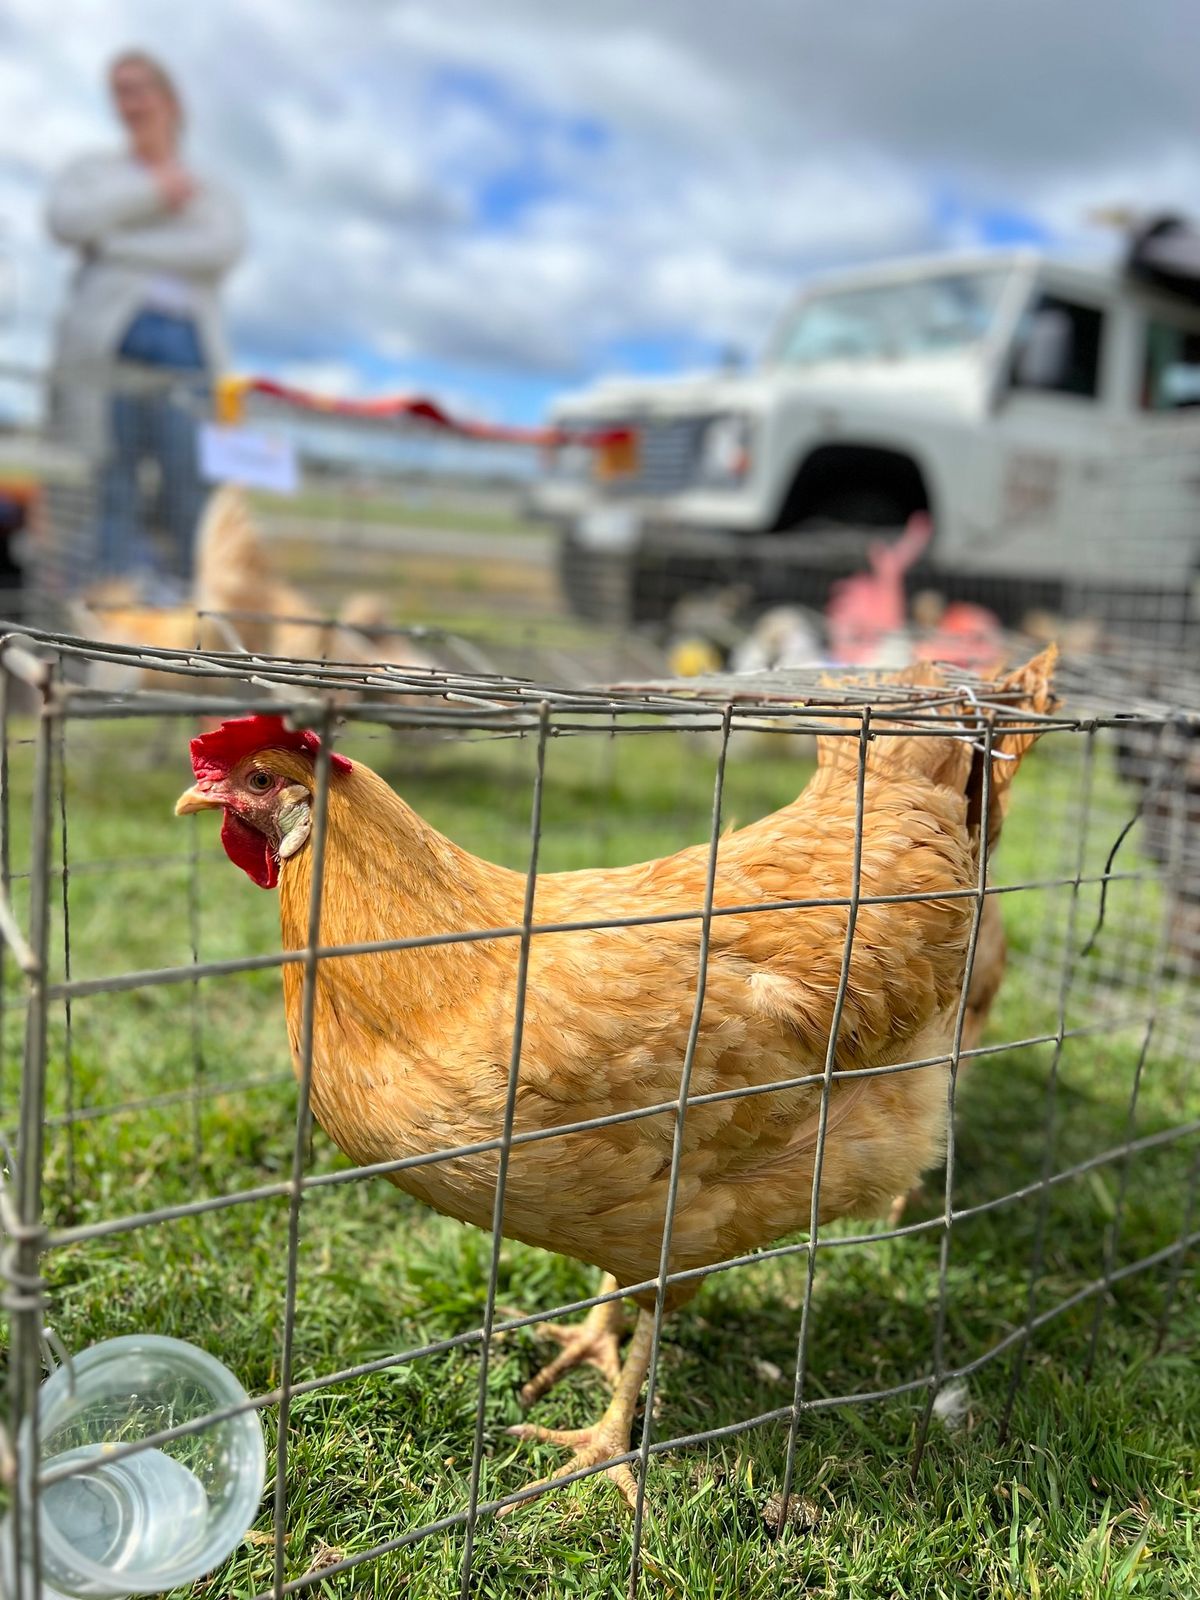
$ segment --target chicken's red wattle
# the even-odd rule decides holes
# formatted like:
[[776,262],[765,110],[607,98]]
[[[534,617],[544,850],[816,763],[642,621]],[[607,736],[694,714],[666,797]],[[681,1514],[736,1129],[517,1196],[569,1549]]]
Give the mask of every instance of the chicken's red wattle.
[[271,889],[277,886],[279,874],[278,859],[266,836],[246,822],[235,811],[226,807],[221,833],[222,843],[231,861],[245,872],[260,888]]

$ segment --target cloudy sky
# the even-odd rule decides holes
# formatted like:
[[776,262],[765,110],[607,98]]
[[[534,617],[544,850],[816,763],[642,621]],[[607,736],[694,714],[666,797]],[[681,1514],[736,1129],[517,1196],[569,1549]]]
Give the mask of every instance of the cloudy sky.
[[236,363],[347,392],[418,388],[493,417],[537,418],[550,395],[601,371],[668,371],[710,360],[729,344],[754,352],[804,272],[850,260],[979,241],[1046,240],[1074,252],[1106,247],[1082,216],[1096,202],[1170,203],[1200,212],[1200,106],[1191,0],[915,0],[817,4],[801,0],[408,0],[208,0],[192,7],[140,0],[4,0],[0,31],[0,246],[16,267],[16,310],[0,326],[0,354],[42,354],[67,263],[43,238],[41,212],[45,183],[70,155],[114,141],[101,79],[106,57],[128,43],[158,51],[179,77],[191,114],[190,158],[237,189],[248,214],[253,248],[228,289]]

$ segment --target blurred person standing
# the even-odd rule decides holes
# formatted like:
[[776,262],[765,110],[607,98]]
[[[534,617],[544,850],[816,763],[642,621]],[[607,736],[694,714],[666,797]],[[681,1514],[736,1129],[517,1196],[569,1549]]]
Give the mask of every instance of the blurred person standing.
[[[77,265],[57,332],[51,411],[63,432],[98,465],[99,526],[71,584],[84,577],[135,577],[153,600],[190,583],[194,535],[204,494],[197,463],[197,416],[225,355],[218,290],[243,250],[243,219],[234,197],[184,164],[180,152],[185,113],[168,70],[146,52],[128,49],[108,68],[112,103],[128,137],[125,150],[81,156],[54,182],[47,217],[52,236],[77,251]],[[141,474],[147,460],[157,467],[156,506],[147,505]],[[152,520],[165,537],[165,551],[157,551],[149,532]]]

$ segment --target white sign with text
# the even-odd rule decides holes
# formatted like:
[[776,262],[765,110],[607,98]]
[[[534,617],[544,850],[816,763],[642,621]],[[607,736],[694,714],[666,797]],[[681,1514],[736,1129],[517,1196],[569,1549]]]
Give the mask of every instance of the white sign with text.
[[281,436],[245,427],[206,423],[201,426],[199,442],[201,476],[210,483],[235,482],[245,487],[287,495],[295,495],[300,481],[295,447],[292,441]]

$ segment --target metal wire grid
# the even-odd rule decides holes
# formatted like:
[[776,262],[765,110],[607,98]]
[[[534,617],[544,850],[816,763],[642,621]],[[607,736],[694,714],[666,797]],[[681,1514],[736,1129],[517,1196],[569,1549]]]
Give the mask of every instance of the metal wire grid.
[[[1104,752],[1104,766],[1121,777],[1120,787],[1102,783],[1085,790],[1081,761],[1060,759],[1053,767],[1058,790],[1050,822],[1056,837],[1046,848],[1065,859],[1087,838],[1088,871],[1096,869],[1100,854],[1118,841],[1116,859],[1172,859],[1172,874],[1157,885],[1139,875],[1112,887],[1109,909],[1121,931],[1121,940],[1086,941],[1087,927],[1071,932],[1068,907],[1057,902],[1047,907],[1033,958],[1047,969],[1069,971],[1068,1017],[1071,1022],[1088,1015],[1118,1014],[1130,991],[1154,993],[1167,981],[1200,975],[1200,923],[1192,909],[1200,900],[1200,864],[1196,855],[1200,831],[1200,789],[1194,764],[1195,734],[1178,727],[1166,731],[1134,729],[1118,733],[1112,747]],[[1176,1042],[1182,1050],[1195,1050],[1198,1038],[1195,1017],[1181,1011],[1160,1018],[1158,1038]]]
[[[471,1592],[475,1530],[480,1520],[536,1491],[482,1498],[487,1362],[495,1336],[644,1290],[656,1297],[643,1433],[638,1447],[557,1480],[563,1485],[624,1460],[640,1463],[629,1592],[638,1590],[644,1534],[644,1500],[651,1456],[782,1422],[789,1427],[781,1522],[792,1490],[796,1440],[806,1414],[910,1393],[925,1398],[916,1455],[923,1451],[934,1401],[943,1386],[1011,1353],[1010,1408],[1024,1369],[1020,1356],[1038,1331],[1073,1307],[1094,1302],[1093,1350],[1106,1294],[1114,1284],[1159,1266],[1168,1272],[1159,1333],[1166,1327],[1186,1252],[1200,1240],[1198,1148],[1174,1241],[1136,1261],[1115,1264],[1127,1176],[1138,1154],[1200,1136],[1200,1117],[1135,1138],[1136,1106],[1146,1055],[1160,1017],[1157,994],[1127,1019],[1145,1030],[1122,1142],[1058,1169],[1051,1130],[1038,1180],[971,1206],[955,1205],[955,1144],[951,1132],[940,1215],[850,1236],[822,1236],[817,1225],[824,1140],[819,1136],[808,1239],[686,1270],[668,1269],[684,1124],[692,1107],[808,1085],[820,1088],[823,1132],[833,1083],[945,1064],[951,1129],[960,1063],[1041,1042],[1054,1051],[1046,1086],[1046,1120],[1052,1130],[1065,1041],[1112,1028],[1111,1020],[1069,1024],[1070,965],[1062,967],[1055,1025],[1034,1038],[962,1049],[966,999],[986,896],[1054,886],[1069,892],[1073,937],[1079,934],[1080,891],[1137,876],[1108,863],[1101,874],[1087,872],[1082,829],[1073,871],[1045,879],[990,885],[985,840],[975,887],[957,893],[972,904],[972,926],[952,1045],[946,1055],[874,1068],[836,1069],[836,1044],[858,912],[863,905],[914,902],[930,895],[863,896],[860,889],[866,755],[870,741],[898,735],[946,737],[946,710],[982,752],[985,783],[991,783],[991,746],[999,733],[1026,730],[1084,742],[1085,812],[1102,733],[1129,720],[1101,691],[1086,714],[1032,715],[1014,710],[980,682],[937,692],[884,684],[872,689],[817,687],[808,679],[718,680],[689,690],[657,685],[582,692],[513,679],[406,673],[225,654],[113,650],[47,634],[8,638],[0,651],[4,671],[0,933],[26,984],[25,1045],[16,1158],[0,1198],[8,1242],[2,1268],[13,1334],[10,1445],[36,1426],[46,1296],[39,1263],[47,1251],[269,1199],[287,1199],[288,1229],[280,1382],[248,1403],[255,1410],[278,1407],[273,1584],[259,1600],[300,1591],[443,1530],[463,1529],[462,1594]],[[49,934],[57,877],[65,898],[71,866],[63,829],[61,863],[52,862],[53,821],[64,731],[70,722],[251,711],[282,711],[322,732],[314,810],[312,891],[305,948],[239,959],[200,961],[192,925],[192,961],[182,966],[53,981]],[[93,995],[200,981],[290,963],[302,964],[304,977],[298,1104],[289,1178],[81,1224],[48,1227],[42,1209],[49,1007]],[[535,759],[524,908],[520,924],[331,947],[319,943],[330,763],[340,715],[393,730],[452,729],[534,741]],[[506,1095],[500,1126],[488,1140],[329,1172],[308,1171],[315,978],[320,963],[343,956],[493,939],[517,939],[520,956]],[[301,1381],[292,1378],[301,1209],[309,1191],[487,1152],[498,1157],[489,1275],[482,1324],[465,1332]],[[290,1404],[298,1397],[466,1345],[480,1348],[480,1379],[466,1503],[449,1514],[311,1573],[288,1579],[285,1564]],[[532,939],[577,930],[694,920],[699,937],[696,999],[676,1099],[599,1118],[526,1131],[513,1128]],[[534,922],[547,750],[551,738],[645,734],[666,729],[716,734],[718,742],[704,903],[688,911],[552,924]],[[496,1291],[508,1161],[522,1144],[664,1114],[675,1118],[669,1186],[658,1273],[644,1282],[514,1318],[497,1314]],[[845,908],[847,921],[835,1011],[823,1071],[781,1081],[691,1096],[688,1084],[702,1018],[709,934],[715,917],[821,906]],[[732,732],[766,725],[835,734],[857,742],[853,879],[842,896],[731,907],[713,905],[728,755]],[[666,1292],[671,1285],[791,1255],[806,1259],[791,1404],[687,1435],[654,1438],[654,1403]],[[938,1294],[931,1368],[897,1383],[854,1394],[814,1395],[807,1390],[810,1332],[819,1252],[926,1232],[939,1236]],[[956,1224],[1028,1199],[1038,1208],[1024,1322],[969,1362],[951,1363],[945,1349],[951,1238]],[[1049,1306],[1039,1296],[1050,1195],[1059,1185],[1114,1162],[1121,1169],[1117,1214],[1099,1277]],[[37,696],[27,932],[13,910],[9,818],[9,693],[17,684]],[[175,674],[196,690],[174,695],[143,691],[116,697],[70,683],[72,664],[112,659]],[[86,1467],[39,1474],[27,1451],[13,1479],[18,1536],[31,1529],[32,1548],[17,1555],[24,1600],[39,1593],[38,1519],[21,1517],[47,1485]],[[209,1428],[238,1410],[233,1407],[108,1452],[109,1461]],[[1179,715],[1162,706],[1134,719],[1141,730],[1174,728]],[[97,1112],[69,1100],[62,1121],[71,1127]],[[190,1094],[214,1093],[197,1068]],[[241,679],[252,689],[251,702],[227,693]],[[346,706],[349,690],[378,696]]]
[[[990,423],[962,442],[977,458],[969,493],[956,489],[962,544],[950,560],[941,558],[937,538],[906,579],[910,594],[928,588],[948,600],[976,600],[998,612],[1009,627],[1047,611],[1073,633],[1125,655],[1195,657],[1200,650],[1200,536],[1197,529],[1193,464],[1200,434],[1194,409],[1117,419],[1097,414],[1095,435],[1085,446],[1056,444],[1051,426],[1037,445]],[[855,528],[815,514],[796,527],[746,529],[697,518],[686,495],[695,482],[671,485],[662,497],[643,485],[590,481],[583,476],[578,509],[598,512],[623,505],[645,523],[640,536],[623,550],[585,540],[564,513],[562,565],[567,595],[578,614],[616,623],[668,618],[677,604],[700,591],[745,589],[758,604],[799,603],[819,615],[838,580],[867,570],[871,541],[896,537],[900,528]],[[1029,503],[1011,503],[1001,486],[1032,472],[1034,493]],[[944,498],[935,477],[930,491],[935,506]],[[1056,525],[1062,520],[1071,530],[1067,540]]]
[[[380,647],[404,640],[445,669],[483,675],[529,671],[560,686],[583,686],[628,672],[661,671],[661,655],[652,641],[621,631],[582,628],[558,616],[553,576],[537,535],[492,538],[484,555],[478,536],[445,576],[431,578],[453,537],[437,530],[416,530],[417,548],[405,546],[403,519],[412,519],[429,493],[468,515],[483,505],[519,510],[520,494],[511,481],[515,449],[444,437],[418,420],[404,423],[304,415],[277,401],[254,396],[245,420],[293,443],[302,471],[302,498],[269,497],[254,510],[259,532],[269,549],[278,536],[302,539],[318,564],[309,579],[320,591],[328,614],[194,609],[196,642],[217,628],[231,651],[242,651],[245,636],[276,627],[309,627],[331,643],[346,629],[329,597],[349,586],[392,594],[397,590],[396,560],[402,556],[418,577],[417,595],[400,583],[397,604],[410,616],[453,615],[452,628],[429,622],[353,622],[352,633]],[[39,496],[33,527],[22,539],[23,590],[6,614],[38,628],[102,633],[108,620],[136,635],[138,614],[145,614],[151,641],[161,616],[181,617],[192,604],[182,571],[166,574],[171,586],[154,591],[163,574],[132,559],[137,551],[162,564],[172,557],[162,526],[196,525],[208,487],[200,483],[196,441],[200,424],[211,419],[212,397],[190,374],[119,363],[46,374],[0,366],[0,378],[20,390],[23,413],[36,418],[43,386],[50,390],[50,420],[13,436],[11,458],[39,478]],[[110,479],[122,456],[138,457],[134,503],[113,506]],[[164,468],[153,427],[161,412],[190,427]],[[370,498],[395,507],[399,522],[363,520],[362,505]],[[109,412],[120,405],[128,411],[119,440]],[[501,490],[493,480],[498,465],[506,467],[511,479]],[[0,478],[8,450],[0,439]],[[119,554],[115,573],[104,563]],[[476,583],[481,562],[487,581]]]
[[[449,627],[431,623],[356,623],[352,631],[384,653],[398,640],[406,640],[436,656],[437,664],[428,670],[477,677],[501,677],[516,673],[565,688],[585,689],[597,682],[639,670],[648,678],[663,670],[662,654],[647,637],[590,627],[564,643],[553,623],[534,618],[488,618],[482,615]],[[344,627],[332,611],[317,616],[246,610],[218,610],[189,606],[170,608],[186,616],[198,650],[202,640],[216,630],[231,653],[244,657],[252,653],[244,642],[249,630],[280,626],[303,628],[335,643]],[[76,657],[82,663],[112,667],[130,674],[153,671],[153,663],[138,653],[153,646],[132,640],[113,644],[114,653],[101,658]],[[114,610],[126,621],[144,614],[151,626],[163,609],[149,602],[110,602],[100,599],[88,603],[88,610],[102,621]],[[238,693],[242,687],[231,677],[231,692]],[[412,666],[403,670],[422,675],[424,669]],[[326,654],[320,664],[334,664]]]
[[[210,380],[197,373],[118,360],[40,372],[0,363],[0,391],[15,424],[11,441],[0,438],[0,478],[7,459],[40,481],[36,524],[23,542],[23,622],[61,628],[79,594],[115,589],[125,610],[139,589],[157,584],[163,595],[187,590],[191,543],[208,489],[200,429],[215,418]],[[505,511],[517,520],[532,460],[530,448],[458,438],[417,417],[381,419],[299,411],[291,404],[254,394],[246,401],[244,423],[295,452],[300,493],[268,496],[259,514],[267,528],[334,552],[333,570],[349,578],[359,568],[370,583],[380,555],[393,566],[406,524],[419,523],[422,505],[431,499],[434,511],[421,553],[436,564],[453,553],[454,533],[441,528],[438,513],[446,499],[471,522],[472,513]],[[530,556],[528,538],[494,540],[494,560],[515,567],[500,609],[512,623],[544,622],[548,604],[523,605],[520,585],[546,563]],[[445,601],[454,613],[475,612],[495,623],[499,596],[490,594],[486,606],[447,576]],[[379,516],[380,505],[394,508],[398,521]],[[541,586],[553,597],[549,572]]]
[[[1056,678],[1064,704],[1117,718],[1103,738],[1102,783],[1088,783],[1083,739],[1043,741],[1037,757],[1050,789],[1040,859],[1065,876],[1074,876],[1081,840],[1086,851],[1085,886],[1115,867],[1147,856],[1173,865],[1159,880],[1143,871],[1116,873],[1110,880],[1110,916],[1121,929],[1121,940],[1100,940],[1083,954],[1086,930],[1074,941],[1069,926],[1071,905],[1061,896],[1045,893],[1034,949],[1011,954],[1013,963],[1038,972],[1070,970],[1067,1024],[1085,1023],[1101,1014],[1118,1019],[1128,1010],[1130,994],[1154,994],[1165,976],[1200,975],[1200,748],[1193,711],[1200,703],[1199,657],[1143,654],[1068,657],[1060,663]],[[1155,1037],[1185,1050],[1198,1047],[1197,1017],[1186,1008],[1174,1008],[1161,1014]],[[702,692],[717,693],[722,683],[736,687],[736,677],[692,680]],[[1156,720],[1168,705],[1182,713],[1165,728]],[[1104,865],[1112,842],[1121,839],[1114,861]],[[1164,940],[1162,898],[1172,923]],[[1009,646],[1014,653],[1029,647],[1015,638]],[[1046,1016],[1052,1018],[1055,1005],[1047,999]]]

